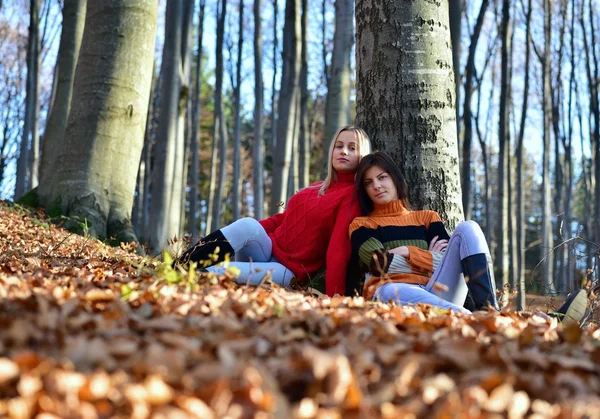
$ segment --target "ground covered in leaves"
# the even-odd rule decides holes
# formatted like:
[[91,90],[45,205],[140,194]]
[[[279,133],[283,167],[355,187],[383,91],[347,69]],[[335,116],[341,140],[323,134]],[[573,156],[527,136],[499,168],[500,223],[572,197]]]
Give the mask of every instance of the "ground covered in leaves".
[[199,417],[257,418],[470,417],[600,417],[600,328],[563,327],[545,313],[477,313],[470,317],[424,307],[399,307],[365,302],[362,298],[316,298],[267,284],[257,288],[234,285],[230,278],[174,276],[167,266],[120,249],[110,248],[93,239],[74,235],[10,203],[0,201],[0,417],[89,418],[101,417],[168,418]]

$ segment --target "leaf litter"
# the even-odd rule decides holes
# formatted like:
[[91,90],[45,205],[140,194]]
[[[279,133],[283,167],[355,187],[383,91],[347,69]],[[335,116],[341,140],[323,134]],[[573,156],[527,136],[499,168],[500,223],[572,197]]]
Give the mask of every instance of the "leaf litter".
[[346,297],[318,297],[286,290],[268,282],[259,287],[238,286],[230,277],[199,274],[178,283],[161,279],[160,262],[128,252],[130,245],[112,249],[93,239],[76,236],[17,206],[1,201],[0,205],[0,416],[14,418],[258,418],[312,418],[483,417],[536,418],[599,417],[600,407],[600,328],[592,324],[584,330],[573,324],[563,326],[545,313],[510,312],[461,315],[423,305],[401,307]]

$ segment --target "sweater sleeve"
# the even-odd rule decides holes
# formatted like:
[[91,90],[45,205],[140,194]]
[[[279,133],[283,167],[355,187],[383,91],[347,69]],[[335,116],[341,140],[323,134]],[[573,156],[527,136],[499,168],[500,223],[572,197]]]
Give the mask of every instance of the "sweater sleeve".
[[267,234],[272,233],[283,221],[285,217],[284,213],[278,213],[270,217],[259,221],[261,225],[265,230]]
[[359,206],[357,201],[349,198],[341,202],[336,215],[335,222],[327,251],[326,260],[326,294],[332,296],[337,293],[343,295],[346,291],[345,287],[347,266],[350,260],[351,248],[350,240],[348,236],[348,229],[351,222],[360,212]]
[[355,221],[350,225],[350,238],[352,251],[352,255],[358,259],[364,270],[369,268],[374,251],[385,248],[383,244],[376,236],[376,230],[368,228]]
[[[417,272],[431,274],[437,267],[441,259],[441,255],[440,252],[433,252],[413,246],[408,246],[409,250],[409,257],[406,259]],[[438,240],[448,240],[449,236],[438,213],[434,211],[423,211],[423,217],[422,221],[425,227],[425,232],[427,245],[429,245],[435,236],[438,236]]]

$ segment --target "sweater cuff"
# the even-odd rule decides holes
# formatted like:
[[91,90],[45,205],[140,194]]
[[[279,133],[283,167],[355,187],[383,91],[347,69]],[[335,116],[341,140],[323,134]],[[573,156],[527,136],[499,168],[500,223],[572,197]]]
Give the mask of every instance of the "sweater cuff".
[[405,258],[399,255],[393,254],[392,260],[389,266],[388,273],[412,273],[412,269],[411,265],[407,262]]

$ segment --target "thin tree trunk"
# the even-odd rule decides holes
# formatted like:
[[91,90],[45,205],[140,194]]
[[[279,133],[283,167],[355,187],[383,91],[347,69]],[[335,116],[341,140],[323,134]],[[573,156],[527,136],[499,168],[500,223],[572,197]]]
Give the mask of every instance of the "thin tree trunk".
[[[473,81],[476,72],[475,61],[475,55],[477,50],[477,46],[485,18],[486,11],[489,4],[489,0],[482,0],[476,23],[471,38],[471,42],[465,72],[465,82],[464,86],[465,96],[463,108],[464,130],[462,152],[462,169],[461,171],[462,201],[465,219],[471,219],[472,214],[471,197],[471,154],[473,130],[472,112],[471,103],[472,99]],[[452,27],[452,5],[458,0],[451,0],[451,29]],[[456,54],[453,49],[453,59],[457,60]],[[460,35],[460,29],[457,34]]]
[[271,85],[271,152],[272,159],[274,159],[277,140],[277,131],[276,127],[277,113],[277,105],[276,100],[277,96],[276,83],[279,57],[278,56],[278,0],[273,0],[273,53],[273,75]]
[[38,135],[39,123],[38,119],[39,111],[39,79],[40,45],[39,27],[40,17],[40,0],[30,0],[30,15],[29,34],[27,54],[27,73],[26,92],[25,115],[17,169],[14,200],[21,198],[31,188],[37,186],[37,173],[33,173],[32,164],[38,158],[37,153]]
[[308,65],[307,52],[308,42],[307,38],[308,0],[302,0],[302,19],[301,30],[302,42],[301,59],[300,82],[300,109],[299,120],[300,125],[299,129],[298,164],[298,188],[303,188],[309,185],[310,153],[310,140],[308,106],[308,99],[309,95],[308,88]]
[[141,69],[152,68],[156,32],[157,4],[154,0],[105,0],[101,2],[90,2],[87,6],[85,26],[73,88],[72,105],[65,135],[65,143],[59,158],[62,163],[57,169],[49,198],[44,204],[49,210],[58,205],[62,213],[70,217],[76,223],[86,224],[89,234],[101,237],[114,237],[119,242],[138,241],[130,223],[136,180],[136,174],[142,149],[152,73]]
[[168,0],[167,5],[165,32],[161,73],[160,113],[158,123],[152,176],[151,224],[150,239],[151,249],[156,252],[167,246],[169,239],[181,234],[182,225],[183,186],[185,147],[185,109],[189,92],[189,56],[188,51],[193,0]]
[[552,222],[550,179],[549,173],[551,140],[552,117],[551,88],[551,54],[552,42],[551,37],[552,9],[552,2],[549,0],[544,0],[544,32],[545,46],[542,58],[543,94],[543,150],[542,173],[542,248],[541,256],[545,259],[542,265],[542,274],[544,290],[544,294],[555,295],[554,273],[552,259],[552,255],[554,244]]
[[335,30],[330,75],[328,79],[325,116],[325,130],[324,134],[322,167],[326,167],[328,153],[330,142],[338,129],[343,126],[348,124],[350,120],[350,62],[352,47],[354,39],[354,27],[353,23],[354,9],[354,0],[335,0]]
[[192,236],[192,242],[197,237],[199,230],[198,222],[199,202],[199,184],[200,158],[199,154],[200,146],[199,130],[201,110],[202,65],[203,43],[204,14],[205,10],[205,0],[200,0],[200,5],[198,35],[198,49],[196,57],[196,70],[194,84],[194,92],[192,98],[192,130],[191,135],[190,192],[190,209],[188,219],[188,231]]
[[[497,244],[495,261],[497,289],[505,290],[509,283],[508,248],[508,184],[507,179],[509,175],[507,162],[510,157],[506,150],[510,139],[510,97],[511,81],[509,75],[509,57],[512,48],[511,43],[510,2],[504,1],[502,9],[501,32],[501,81],[499,127],[498,195],[499,210],[496,227]],[[503,293],[505,302],[508,294]]]
[[463,219],[455,114],[454,86],[448,7],[448,1],[432,3],[420,1],[403,2],[401,8],[392,2],[379,2],[372,0],[364,0],[356,4],[357,42],[356,46],[357,76],[357,124],[366,130],[373,140],[375,149],[386,150],[403,169],[410,190],[410,201],[414,208],[436,209],[451,231]]
[[297,102],[299,93],[299,83],[301,43],[300,17],[299,8],[300,4],[299,0],[286,0],[283,46],[283,65],[278,109],[277,128],[277,142],[273,159],[274,163],[273,184],[270,213],[274,214],[282,210],[281,203],[286,201],[288,194],[288,185],[292,148],[296,140],[295,129],[297,118]]
[[[462,81],[460,60],[462,48],[461,47],[461,37],[463,0],[449,0],[449,11],[450,27],[452,46],[453,65],[455,77],[455,101],[457,132],[457,138],[460,139],[461,130],[460,123],[460,107],[461,79]],[[465,218],[470,220],[470,215],[466,214],[470,212],[468,204],[465,204],[464,198],[465,190],[463,186],[463,208],[465,212]],[[488,0],[482,0],[482,3],[488,3]],[[465,93],[465,103],[467,100],[467,96]],[[467,119],[465,118],[463,123],[467,123]],[[488,7],[482,5],[481,8]]]
[[233,194],[233,205],[232,209],[233,215],[233,219],[236,220],[240,218],[241,192],[241,186],[242,182],[241,175],[241,103],[240,95],[241,91],[241,71],[243,44],[244,20],[243,22],[244,12],[243,14],[244,5],[243,0],[239,0],[239,25],[238,44],[236,68],[236,80],[234,90],[234,153]]
[[[225,176],[225,161],[226,163],[224,130],[222,96],[223,72],[223,53],[224,33],[226,12],[227,0],[221,0],[219,9],[217,15],[216,60],[216,68],[214,114],[214,123],[213,140],[211,162],[211,172],[209,192],[209,213],[207,218],[206,233],[216,230],[220,227],[220,221],[222,190],[224,186]],[[217,157],[220,157],[220,163],[219,172],[217,178]]]
[[85,23],[86,7],[87,0],[65,0],[62,12],[63,18],[62,31],[55,73],[56,84],[51,109],[44,133],[43,149],[41,157],[39,195],[47,197],[52,182],[51,178],[57,163],[56,159],[58,154],[63,147],[64,135],[66,129],[70,108],[74,76]]
[[[524,145],[525,125],[528,108],[529,90],[529,76],[530,66],[526,65],[524,71],[523,101],[521,111],[521,117],[517,142],[517,151],[516,149],[517,163],[516,171],[517,177],[516,183],[517,195],[517,251],[517,281],[518,285],[517,310],[524,310],[526,303],[525,274],[525,236],[524,192],[523,171]],[[529,63],[531,46],[530,39],[530,32],[532,8],[532,0],[528,0],[526,15],[525,52],[525,63]]]
[[255,87],[254,126],[253,166],[253,175],[254,181],[253,185],[254,201],[254,217],[258,219],[264,218],[264,207],[265,203],[264,188],[264,154],[263,121],[264,93],[262,71],[262,33],[261,6],[262,0],[254,0],[254,4],[253,8],[255,29],[254,36],[254,61],[255,69],[254,73]]

